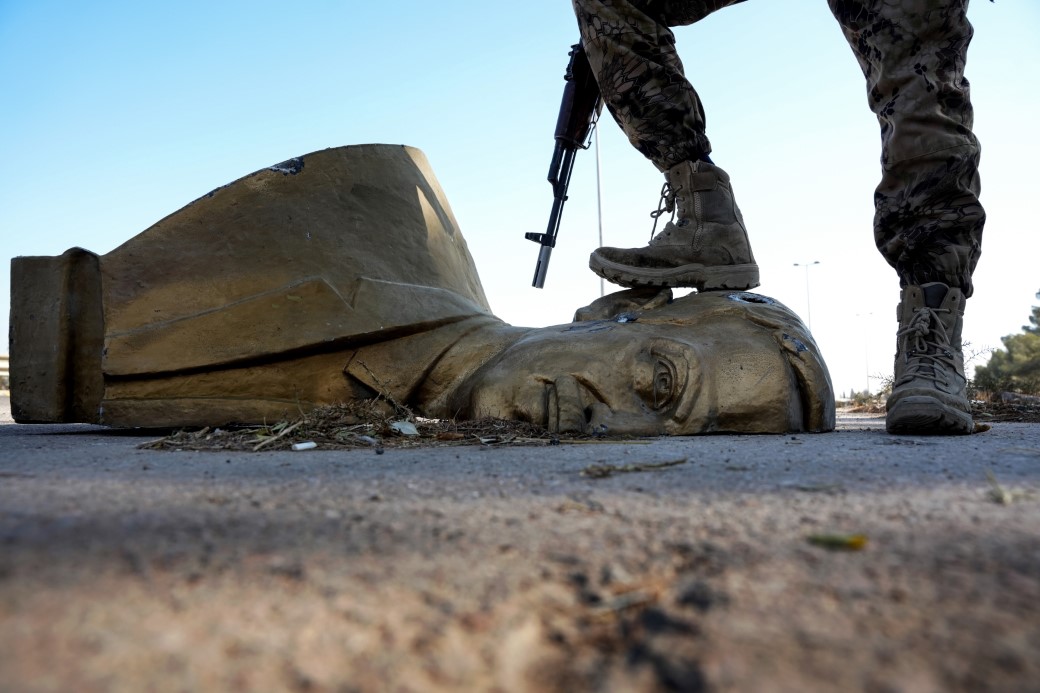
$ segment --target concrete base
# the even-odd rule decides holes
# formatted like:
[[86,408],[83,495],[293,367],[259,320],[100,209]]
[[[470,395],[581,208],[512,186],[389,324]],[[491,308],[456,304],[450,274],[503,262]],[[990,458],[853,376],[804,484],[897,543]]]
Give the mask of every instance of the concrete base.
[[[585,690],[1036,690],[1040,663],[1040,424],[995,424],[989,433],[953,438],[890,437],[876,418],[839,419],[839,432],[825,435],[714,436],[652,439],[644,443],[337,452],[235,453],[166,453],[136,449],[153,434],[126,434],[91,426],[0,426],[0,690],[443,690],[562,691]],[[679,461],[684,465],[593,480],[580,472],[590,465]],[[831,551],[808,543],[809,535],[863,533],[868,541],[863,551]],[[987,471],[1009,492],[1010,505],[995,502]]]

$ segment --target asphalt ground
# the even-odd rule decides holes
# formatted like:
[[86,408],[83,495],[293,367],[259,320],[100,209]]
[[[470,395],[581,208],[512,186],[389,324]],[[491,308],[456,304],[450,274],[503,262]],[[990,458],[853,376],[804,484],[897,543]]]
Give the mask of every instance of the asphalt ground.
[[881,418],[841,416],[837,432],[818,435],[710,436],[580,444],[293,452],[168,452],[139,449],[159,431],[113,431],[92,425],[15,425],[0,404],[0,689],[14,691],[397,690],[870,690],[875,691],[1040,690],[1040,424],[998,423],[982,434],[950,438],[887,435]]

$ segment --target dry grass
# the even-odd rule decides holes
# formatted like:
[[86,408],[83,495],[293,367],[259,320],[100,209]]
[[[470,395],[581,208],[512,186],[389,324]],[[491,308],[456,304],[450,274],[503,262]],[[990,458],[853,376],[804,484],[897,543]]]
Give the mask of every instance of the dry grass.
[[[977,422],[988,423],[1001,422],[1040,423],[1040,403],[1028,402],[999,402],[974,400],[972,404],[972,413]],[[863,404],[841,408],[840,412],[850,414],[854,413],[883,415],[886,411],[884,398],[880,397],[873,401]]]
[[1040,423],[1040,403],[1030,402],[1019,402],[1015,403],[1007,402],[977,401],[972,404],[973,415],[977,421],[996,422]]
[[[592,436],[551,433],[542,427],[523,422],[489,418],[467,421],[428,419],[417,417],[401,405],[380,399],[317,408],[294,421],[283,421],[273,425],[228,427],[220,429],[182,430],[139,446],[144,449],[163,450],[184,450],[259,451],[290,450],[294,444],[312,442],[321,450],[371,449],[489,445],[554,445],[564,442],[571,443],[592,442],[599,439]],[[404,422],[414,424],[414,434],[411,430]]]
[[[139,446],[146,449],[163,450],[188,450],[257,451],[290,450],[295,443],[313,442],[322,450],[376,449],[445,446],[504,445],[554,445],[562,443],[591,443],[604,441],[635,440],[632,436],[598,436],[552,433],[542,427],[530,423],[490,418],[466,421],[427,419],[414,416],[407,408],[383,398],[317,408],[296,420],[261,426],[233,426],[220,429],[183,430]],[[976,423],[1009,422],[1040,423],[1040,403],[976,402],[972,403]],[[404,421],[414,425],[416,434],[407,434],[395,429]],[[884,413],[883,403],[879,413]]]

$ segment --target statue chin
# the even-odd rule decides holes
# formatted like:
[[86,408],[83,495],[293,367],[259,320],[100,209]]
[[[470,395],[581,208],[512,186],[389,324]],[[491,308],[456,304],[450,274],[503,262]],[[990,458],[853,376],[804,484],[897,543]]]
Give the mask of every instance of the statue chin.
[[18,257],[12,263],[11,356],[12,412],[18,422],[89,422],[124,427],[165,427],[273,421],[322,405],[387,394],[427,416],[472,418],[490,416],[533,422],[554,431],[638,435],[831,430],[834,425],[834,401],[827,370],[807,329],[790,310],[770,298],[741,292],[706,292],[674,300],[669,290],[621,290],[578,310],[573,323],[545,328],[513,327],[494,316],[454,215],[422,152],[410,147],[361,145],[318,151],[251,174],[199,198],[102,257],[78,248],[56,257]]

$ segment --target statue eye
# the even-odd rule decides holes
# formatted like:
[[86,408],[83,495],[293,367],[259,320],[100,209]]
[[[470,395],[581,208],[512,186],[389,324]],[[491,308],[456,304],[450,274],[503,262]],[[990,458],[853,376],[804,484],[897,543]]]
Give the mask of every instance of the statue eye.
[[675,417],[682,408],[681,416],[687,416],[686,408],[682,405],[687,399],[686,395],[692,370],[689,364],[693,361],[689,347],[660,339],[650,343],[640,356],[640,366],[636,372],[635,391],[645,412],[654,416]]
[[676,373],[673,365],[666,360],[658,358],[654,362],[653,378],[651,386],[652,390],[652,405],[655,410],[660,410],[669,406],[676,397]]

